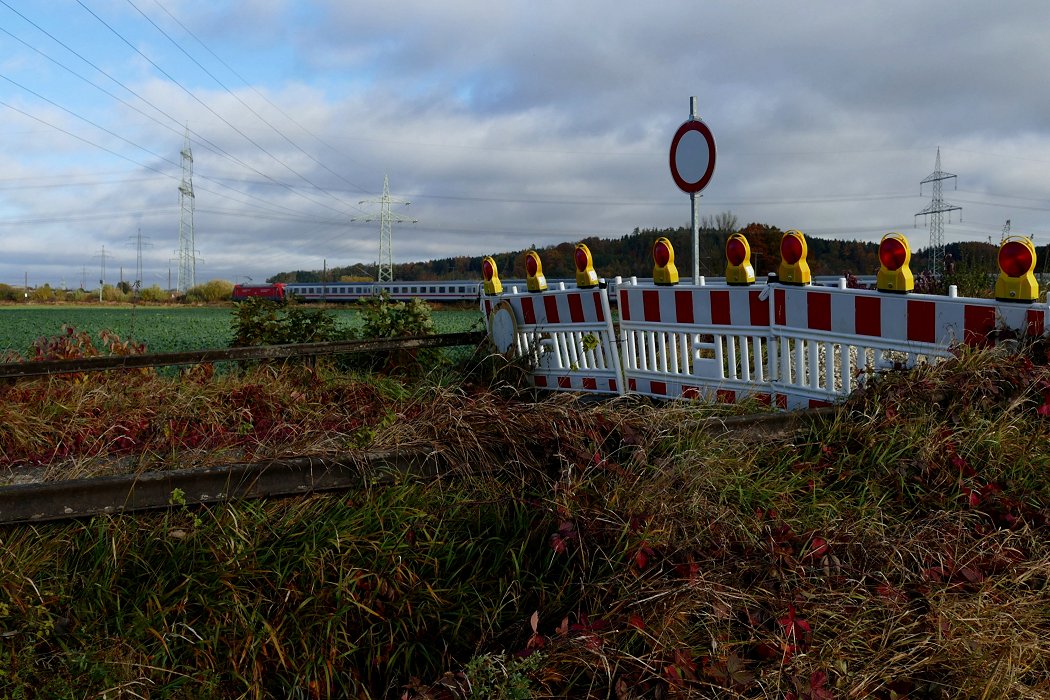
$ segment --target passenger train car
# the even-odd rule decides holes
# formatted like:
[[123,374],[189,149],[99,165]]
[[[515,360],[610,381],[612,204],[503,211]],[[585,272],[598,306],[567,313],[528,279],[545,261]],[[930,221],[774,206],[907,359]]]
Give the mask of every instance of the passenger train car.
[[400,301],[417,298],[432,302],[475,302],[479,297],[482,284],[477,280],[455,280],[451,281],[425,281],[374,283],[368,282],[346,283],[295,283],[241,284],[235,285],[232,295],[233,301],[242,301],[252,298],[261,298],[276,301],[283,301],[291,297],[303,302],[347,302],[376,297],[384,292],[392,300]]
[[[235,302],[251,298],[262,298],[277,301],[282,301],[294,296],[297,300],[305,302],[349,302],[376,297],[385,292],[390,300],[402,301],[417,298],[430,302],[459,303],[463,302],[472,303],[478,300],[482,292],[483,284],[477,280],[447,280],[443,281],[426,281],[331,283],[284,283],[235,285],[232,298]],[[617,278],[601,282],[614,305],[617,300],[617,290],[622,281]],[[514,288],[523,291],[527,288],[526,281],[522,279],[503,280],[504,289],[508,291]],[[837,286],[839,277],[835,276],[813,278],[816,286]],[[575,280],[548,279],[549,288],[556,289],[560,283],[570,288],[575,286]],[[873,276],[860,277],[860,282],[869,286],[875,281]],[[709,283],[724,284],[723,278],[709,278]],[[652,282],[647,279],[641,282]]]

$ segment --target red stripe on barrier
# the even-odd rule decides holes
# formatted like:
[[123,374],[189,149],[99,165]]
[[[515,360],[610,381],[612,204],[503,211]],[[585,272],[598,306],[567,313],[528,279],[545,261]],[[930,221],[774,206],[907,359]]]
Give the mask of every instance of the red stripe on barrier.
[[701,395],[701,391],[699,387],[686,385],[682,387],[681,397],[688,399],[699,399]]
[[855,300],[855,330],[857,334],[877,337],[881,337],[881,299],[877,297],[857,296]]
[[562,389],[571,389],[571,382],[570,377],[566,376],[558,376],[557,379],[558,387]]
[[628,378],[628,387],[630,391],[637,391],[637,383],[636,379],[632,378]]
[[541,375],[535,375],[534,380],[535,386],[540,387],[547,387],[547,380],[545,376]]
[[485,313],[487,317],[491,314],[492,308],[491,301],[490,301],[486,299],[485,302]]
[[1038,337],[1044,335],[1044,313],[1040,310],[1031,309],[1026,312],[1026,335]]
[[710,299],[712,324],[717,325],[731,325],[730,299],[728,290],[710,291]]
[[655,394],[666,395],[667,391],[667,387],[665,382],[651,381],[650,384],[650,393]]
[[761,405],[769,406],[771,404],[772,398],[770,394],[766,393],[759,393],[754,395],[755,401]]
[[987,306],[964,305],[964,332],[963,339],[964,343],[971,346],[980,347],[989,345],[987,334],[995,328],[995,319],[996,311],[995,307]]
[[602,302],[602,295],[606,293],[603,291],[593,293],[593,298],[596,314],[596,318],[598,322],[605,322],[604,312]]
[[812,409],[832,406],[835,405],[831,402],[825,401],[824,400],[810,399],[809,402],[809,408]]
[[776,403],[779,408],[785,409],[788,407],[787,398],[786,394],[777,394],[776,397]]
[[736,392],[732,390],[717,389],[716,392],[716,401],[724,403],[736,403]]
[[807,301],[808,328],[814,330],[818,330],[831,331],[831,295],[827,293],[818,293],[810,292]]
[[659,298],[659,292],[655,290],[643,290],[642,294],[643,300],[643,313],[645,322],[661,322]]
[[597,390],[597,383],[595,378],[589,377],[585,377],[582,381],[583,388],[590,390]]
[[609,379],[609,385],[610,391],[614,392],[618,391],[617,387],[617,383],[615,379]]
[[536,318],[532,297],[523,297],[521,301],[522,311],[524,322],[527,325],[536,325]]
[[570,318],[573,323],[584,323],[584,315],[581,296],[577,294],[570,294],[567,298],[570,314]]
[[560,323],[560,317],[557,302],[557,298],[554,296],[544,296],[543,299],[547,323]]
[[684,290],[676,290],[674,296],[677,322],[681,324],[694,324],[693,301],[693,297],[692,292]]
[[936,306],[935,302],[908,300],[907,305],[907,340],[932,343],[936,341],[936,328],[935,324],[936,314]]
[[619,306],[620,315],[623,321],[630,321],[631,317],[629,301],[629,297],[626,290],[620,290],[619,295],[620,295]]
[[786,292],[782,289],[776,289],[774,292],[774,314],[775,324],[783,326],[786,325]]
[[752,326],[769,326],[769,305],[767,301],[760,299],[761,291],[749,291],[750,321]]

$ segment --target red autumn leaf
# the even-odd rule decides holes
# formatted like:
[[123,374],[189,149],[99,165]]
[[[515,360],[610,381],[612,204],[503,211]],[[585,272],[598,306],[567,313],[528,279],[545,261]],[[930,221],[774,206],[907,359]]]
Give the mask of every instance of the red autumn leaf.
[[627,623],[629,627],[640,630],[644,630],[646,626],[642,617],[637,613],[632,613],[628,618]]

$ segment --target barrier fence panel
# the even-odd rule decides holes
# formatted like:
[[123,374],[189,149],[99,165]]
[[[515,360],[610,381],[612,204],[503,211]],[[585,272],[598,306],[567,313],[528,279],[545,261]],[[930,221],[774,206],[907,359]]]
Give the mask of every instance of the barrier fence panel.
[[577,288],[550,290],[538,293],[521,293],[512,287],[510,292],[498,296],[484,297],[480,303],[486,318],[492,319],[494,313],[502,309],[513,318],[513,346],[517,356],[529,358],[533,366],[532,379],[535,386],[546,389],[623,394],[624,390],[609,301],[605,290],[600,288],[581,289]]
[[774,391],[788,409],[826,405],[850,393],[868,373],[897,367],[910,368],[921,362],[931,362],[949,356],[951,347],[961,344],[979,347],[993,344],[1000,333],[1034,336],[1043,335],[1047,306],[1038,304],[1023,304],[947,296],[889,294],[868,290],[777,285],[772,288],[772,318],[769,331],[778,340],[781,365]]
[[771,383],[777,372],[776,345],[769,343],[769,303],[763,296],[763,288],[695,285],[667,286],[627,284],[618,289],[619,332],[627,391],[663,398],[704,398],[733,402],[745,395],[754,395],[761,400],[771,401]]
[[757,286],[623,284],[616,290],[619,318],[617,329],[605,289],[560,289],[534,293],[511,292],[482,299],[482,309],[488,319],[501,307],[513,320],[513,348],[534,363],[533,384],[547,389],[619,394],[630,392],[661,398],[697,398],[734,403],[748,397],[789,409],[827,405],[849,394],[870,373],[893,368],[906,368],[950,356],[951,347],[961,344],[979,347],[993,344],[1003,337],[1040,336],[1047,330],[1047,304],[846,289],[843,280],[838,287],[771,285]]

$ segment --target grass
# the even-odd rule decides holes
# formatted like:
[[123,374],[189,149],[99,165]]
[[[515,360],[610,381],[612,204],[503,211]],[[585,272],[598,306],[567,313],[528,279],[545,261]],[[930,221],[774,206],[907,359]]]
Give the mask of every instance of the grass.
[[[421,383],[349,376],[324,368],[259,368],[240,376],[167,379],[145,373],[19,384],[2,389],[0,430],[7,460],[91,425],[100,430],[85,454],[53,456],[45,464],[54,477],[88,462],[150,465],[162,455],[202,464],[206,454],[321,452],[376,447],[437,450],[452,467],[439,478],[332,496],[189,509],[176,505],[169,513],[0,529],[0,695],[31,697],[578,698],[1040,698],[1050,696],[1050,376],[1044,347],[1032,346],[1017,354],[968,350],[940,364],[872,379],[834,415],[781,435],[705,432],[699,419],[725,408],[686,403],[657,405],[631,397],[594,405],[565,395],[539,399],[483,372]],[[165,442],[163,426],[190,416],[211,427],[206,448]],[[140,448],[119,450],[114,424],[145,417]]]

